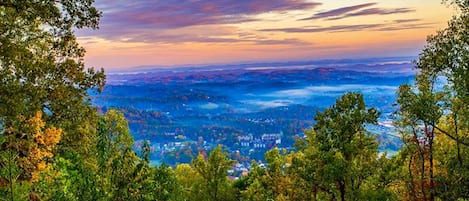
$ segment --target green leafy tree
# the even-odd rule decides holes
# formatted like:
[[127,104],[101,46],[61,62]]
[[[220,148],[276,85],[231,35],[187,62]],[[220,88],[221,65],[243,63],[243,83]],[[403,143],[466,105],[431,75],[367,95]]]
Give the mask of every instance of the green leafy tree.
[[407,161],[409,171],[407,179],[409,195],[415,200],[435,200],[439,198],[446,200],[468,199],[469,193],[466,188],[459,188],[469,184],[469,166],[466,160],[469,146],[469,75],[468,70],[469,56],[469,0],[447,0],[456,10],[456,14],[448,23],[447,27],[428,37],[426,45],[420,54],[415,66],[419,71],[414,86],[404,85],[399,88],[398,98],[400,119],[399,123],[403,134],[403,140],[406,144],[403,151]]
[[95,143],[97,156],[96,161],[97,167],[93,169],[89,168],[88,160],[82,155],[76,154],[67,156],[67,158],[61,157],[54,158],[56,162],[49,171],[45,172],[41,181],[34,186],[41,198],[45,200],[149,200],[145,195],[148,191],[144,191],[149,179],[151,174],[151,170],[148,164],[148,161],[139,159],[133,150],[133,139],[130,134],[127,122],[122,113],[115,110],[111,110],[101,117],[97,129],[98,139]]
[[[266,172],[262,179],[264,186],[267,187],[266,196],[271,196],[271,199],[276,200],[302,200],[301,195],[297,195],[303,191],[300,189],[295,189],[294,183],[298,181],[293,181],[292,175],[290,170],[291,160],[292,155],[287,153],[288,152],[284,149],[275,148],[266,152],[265,157],[267,164]],[[297,198],[300,197],[300,199]]]
[[150,158],[151,148],[150,144],[148,140],[144,140],[141,149],[141,158],[136,166],[133,176],[135,180],[131,182],[131,185],[134,190],[131,198],[128,198],[128,200],[138,200],[165,201],[188,200],[183,197],[183,189],[180,185],[177,179],[175,171],[170,167],[163,164],[157,167],[150,166]]
[[[435,87],[433,82],[423,74],[417,76],[417,92],[409,85],[403,85],[399,88],[397,101],[400,106],[398,113],[400,119],[396,123],[400,128],[401,135],[405,145],[405,151],[409,152],[408,156],[414,159],[409,164],[410,169],[409,172],[410,181],[409,183],[411,194],[415,199],[430,200],[435,200],[434,159],[434,151],[435,128],[434,126],[441,117],[443,113],[440,105],[444,94],[434,92]],[[418,175],[418,181],[413,178],[411,174]],[[415,166],[419,168],[411,168]]]
[[250,170],[248,175],[242,177],[238,180],[234,181],[233,186],[236,190],[238,195],[238,200],[249,200],[256,201],[273,200],[273,193],[269,185],[264,178],[266,175],[266,170],[258,165],[255,161],[252,161]]
[[3,200],[7,201],[23,200],[27,200],[29,192],[30,187],[26,181],[21,181],[19,178],[22,171],[17,163],[17,157],[18,157],[17,153],[11,150],[7,150],[9,151],[4,151],[0,152],[0,160],[2,163],[0,166],[0,176],[1,174],[0,183],[0,196]]
[[93,6],[93,0],[35,1],[31,0],[17,1],[0,1],[1,28],[0,41],[0,76],[2,80],[0,84],[0,117],[5,128],[14,126],[15,122],[20,114],[28,118],[34,115],[36,111],[44,111],[48,116],[47,122],[64,129],[64,139],[70,146],[80,144],[82,138],[76,133],[72,132],[72,128],[77,128],[81,120],[86,117],[89,105],[83,103],[88,100],[87,90],[96,87],[101,88],[104,83],[104,72],[91,69],[86,70],[83,63],[84,49],[79,46],[74,35],[74,29],[88,27],[97,28],[100,14]]
[[129,200],[137,194],[140,187],[136,185],[141,183],[137,181],[142,178],[142,172],[148,165],[148,163],[142,163],[132,149],[134,142],[129,129],[127,121],[122,113],[116,110],[110,110],[102,117],[99,129],[97,148],[99,158],[98,162],[103,186],[106,193],[110,200]]
[[206,161],[203,155],[199,155],[197,158],[192,161],[192,165],[194,169],[201,177],[200,190],[197,197],[201,200],[219,201],[226,200],[234,200],[234,194],[229,183],[228,179],[227,172],[231,167],[234,161],[229,159],[227,153],[223,151],[221,145],[212,150]]
[[176,168],[175,173],[177,181],[180,185],[182,189],[181,195],[180,199],[176,199],[179,200],[195,200],[196,197],[200,195],[202,179],[200,175],[188,164],[180,164],[176,166]]
[[[104,84],[104,72],[91,69],[85,69],[83,58],[85,50],[79,46],[74,35],[74,29],[79,28],[97,28],[100,13],[93,6],[93,0],[74,0],[46,1],[24,0],[20,1],[10,0],[0,1],[0,78],[0,123],[4,129],[1,134],[7,139],[0,148],[5,152],[15,151],[18,160],[24,158],[21,153],[29,151],[24,149],[31,146],[21,146],[23,141],[28,138],[32,141],[21,128],[22,120],[33,118],[38,110],[44,114],[43,119],[48,125],[62,129],[61,141],[54,154],[69,160],[85,160],[83,161],[73,161],[73,164],[83,164],[82,173],[89,169],[96,169],[94,148],[96,137],[94,121],[96,116],[96,111],[89,104],[88,90],[94,88],[100,89]],[[20,176],[20,181],[29,178]],[[28,171],[22,171],[22,175],[27,175]],[[22,168],[21,162],[16,162]],[[76,185],[87,186],[83,183]]]
[[94,169],[89,169],[87,164],[85,164],[85,160],[79,155],[73,155],[66,158],[60,157],[55,157],[55,162],[50,170],[45,173],[43,178],[33,186],[35,190],[41,200],[58,200],[56,201],[67,200],[106,200],[101,190],[102,190],[100,181],[100,177]]
[[304,155],[301,159],[296,158],[295,166],[302,169],[298,172],[303,180],[309,183],[309,188],[311,188],[313,193],[313,199],[361,200],[364,191],[363,187],[367,180],[373,173],[377,156],[377,143],[375,139],[365,128],[365,124],[376,124],[379,113],[375,108],[366,109],[362,94],[350,92],[344,95],[336,101],[336,104],[322,112],[318,112],[315,118],[316,123],[311,130],[306,132],[307,136],[306,141],[300,148]]
[[174,171],[171,167],[169,167],[164,164],[163,164],[154,169],[153,177],[155,182],[153,191],[154,191],[155,196],[155,200],[162,201],[182,200],[182,189],[179,184],[176,178],[176,175]]
[[401,184],[399,181],[400,177],[403,175],[400,163],[396,158],[388,158],[384,153],[375,162],[372,168],[371,167],[372,172],[366,180],[362,185],[360,189],[360,200],[373,200],[380,201],[399,200],[399,197],[396,195],[402,194],[401,188]]

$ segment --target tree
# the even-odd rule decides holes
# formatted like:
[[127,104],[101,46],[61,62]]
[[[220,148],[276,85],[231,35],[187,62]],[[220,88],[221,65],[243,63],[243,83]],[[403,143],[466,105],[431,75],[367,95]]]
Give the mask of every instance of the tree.
[[[266,197],[271,196],[275,200],[303,200],[305,199],[302,194],[302,190],[300,186],[294,184],[302,184],[298,181],[294,180],[292,172],[295,172],[296,170],[291,171],[291,161],[292,153],[288,153],[285,149],[274,148],[265,153],[265,159],[268,165],[267,166],[265,175],[263,176],[261,180],[265,187],[267,187],[266,192]],[[300,187],[300,189],[295,189],[295,187]]]
[[201,187],[200,187],[202,179],[200,175],[188,164],[178,164],[175,171],[177,182],[181,185],[182,191],[181,200],[190,200],[195,199],[199,194],[200,196]]
[[270,190],[273,189],[268,186],[271,184],[266,183],[265,177],[266,175],[266,170],[258,165],[255,161],[252,161],[250,170],[247,176],[243,176],[238,180],[234,181],[233,186],[236,190],[238,194],[238,200],[245,200],[260,201],[269,200],[273,199],[273,192]]
[[142,188],[141,184],[147,179],[149,172],[148,161],[144,160],[140,160],[132,149],[134,142],[129,129],[127,121],[122,113],[116,110],[109,110],[101,119],[100,126],[99,127],[97,148],[99,157],[98,161],[102,186],[106,188],[102,189],[105,191],[110,200],[130,200],[141,195],[140,193],[136,193]]
[[[61,138],[62,130],[54,127],[50,127],[46,128],[46,122],[43,121],[42,116],[42,112],[38,111],[32,118],[26,119],[19,117],[20,125],[14,127],[10,127],[5,133],[8,134],[0,137],[3,141],[3,149],[0,154],[4,156],[0,158],[0,169],[2,169],[0,176],[0,187],[5,187],[9,186],[8,190],[11,194],[10,198],[13,200],[15,192],[14,188],[21,189],[21,185],[26,183],[32,183],[36,182],[41,178],[41,174],[51,168],[51,161],[53,160],[55,148]],[[17,133],[16,136],[9,135],[11,133]],[[35,196],[33,193],[29,196]],[[19,133],[20,137],[16,137]]]
[[[414,86],[408,85],[401,86],[398,93],[399,113],[400,119],[399,123],[403,134],[403,141],[407,143],[404,148],[408,159],[410,195],[418,194],[412,199],[434,200],[439,197],[445,200],[456,200],[461,198],[468,199],[467,191],[456,186],[466,186],[469,182],[468,178],[469,166],[466,161],[469,145],[469,73],[468,69],[469,57],[469,0],[450,0],[443,2],[448,2],[457,9],[457,13],[449,22],[447,27],[428,37],[426,45],[420,54],[415,66],[419,71]],[[411,173],[417,173],[419,190],[414,186],[415,176]],[[419,169],[411,168],[418,165]],[[448,174],[443,172],[453,172]]]
[[16,159],[17,162],[22,172],[18,179],[25,181],[33,182],[38,180],[41,172],[47,169],[50,164],[48,163],[54,156],[53,152],[61,137],[62,130],[54,127],[45,128],[46,124],[42,118],[42,112],[37,112],[36,115],[31,118],[26,120],[20,117],[21,121],[19,126],[17,126],[18,130],[9,130],[4,133],[10,134],[11,132],[20,134],[21,138],[13,138],[9,135],[5,137],[3,142],[5,149],[14,153],[18,153]]
[[[104,72],[91,69],[85,69],[83,58],[85,50],[78,45],[74,33],[75,28],[96,28],[101,14],[93,5],[94,0],[71,0],[49,1],[21,0],[23,1],[5,0],[0,2],[0,125],[4,128],[0,134],[7,139],[3,144],[0,149],[7,152],[15,147],[16,162],[22,170],[22,177],[30,177],[37,180],[37,174],[32,174],[30,170],[35,169],[44,169],[44,157],[48,163],[54,162],[52,155],[65,158],[67,160],[74,160],[72,164],[83,164],[81,173],[95,169],[95,148],[96,133],[95,129],[96,110],[89,105],[88,90],[95,88],[101,89],[104,84]],[[35,118],[38,111],[42,114],[41,119],[52,129],[40,135],[28,136],[23,125],[25,119]],[[60,137],[60,141],[54,150],[43,149],[44,144],[39,144],[35,149],[32,141],[39,141],[42,135],[55,134]],[[26,168],[27,163],[23,153],[33,153],[34,149],[36,156]]]
[[212,150],[206,161],[202,154],[192,161],[192,165],[195,171],[199,174],[202,179],[201,187],[202,187],[200,194],[202,200],[220,201],[225,200],[233,200],[233,193],[231,187],[228,182],[227,172],[231,167],[234,161],[229,159],[227,153],[222,151],[221,144]]
[[[62,129],[62,144],[59,148],[59,152],[79,152],[83,154],[93,154],[88,148],[91,131],[86,131],[86,124],[95,111],[86,103],[89,98],[87,91],[96,87],[101,88],[104,84],[104,72],[91,69],[86,70],[83,63],[84,49],[79,46],[74,35],[74,28],[97,28],[100,13],[93,6],[93,0],[32,1],[34,0],[14,1],[7,0],[0,2],[0,78],[0,122],[6,130],[18,124],[18,119],[20,115],[26,118],[32,118],[37,111],[42,111],[45,119],[49,124]],[[16,133],[3,133],[3,135],[16,135]]]
[[266,168],[260,167],[254,160],[251,164],[251,169],[247,176],[241,177],[241,181],[235,183],[237,190],[240,191],[241,197],[245,200],[292,200],[290,194],[291,196],[292,189],[290,188],[291,184],[287,170],[286,151],[287,150],[275,148],[274,149],[267,151],[265,155],[267,166]]
[[[435,134],[435,129],[434,125],[438,122],[443,113],[440,108],[441,100],[443,94],[434,92],[435,87],[432,81],[423,74],[417,76],[417,92],[409,85],[403,85],[399,87],[397,101],[400,107],[397,113],[400,118],[396,123],[400,128],[401,135],[405,145],[405,151],[409,152],[410,159],[409,164],[410,189],[412,192],[411,194],[415,199],[430,200],[435,200],[434,161],[434,154],[433,154]],[[418,188],[418,192],[411,174],[419,174]],[[414,167],[412,171],[412,166],[418,166],[417,171]]]
[[313,192],[312,199],[318,199],[318,196],[331,199],[348,200],[359,200],[363,195],[363,185],[373,172],[377,156],[377,143],[375,139],[365,128],[365,124],[376,124],[379,113],[375,108],[366,109],[362,94],[350,92],[345,94],[337,100],[335,104],[323,112],[317,112],[315,119],[316,122],[312,129],[306,132],[307,138],[302,147],[300,142],[300,151],[305,155],[300,158],[296,157],[293,161],[293,166],[297,167],[302,171],[298,171],[299,177],[308,183]]
[[[0,160],[2,164],[0,166],[0,176],[1,174],[0,183],[0,196],[5,200],[12,200],[10,201],[19,200],[26,200],[29,191],[30,186],[29,186],[27,181],[23,181],[19,180],[20,174],[21,176],[22,171],[17,163],[17,157],[18,157],[17,153],[12,150],[8,150],[0,152]],[[0,140],[4,140],[1,137]]]
[[[436,173],[435,171],[436,191],[437,196],[444,200],[448,200],[469,199],[469,189],[465,187],[469,185],[469,160],[466,159],[469,154],[469,148],[464,146],[458,146],[457,142],[441,133],[437,132],[438,137],[435,141],[435,148],[434,153],[436,162],[435,165]],[[450,129],[454,124],[452,119],[443,118],[438,125],[443,129]],[[469,133],[469,130],[461,129],[460,133]]]
[[155,168],[154,171],[153,175],[155,183],[154,185],[154,189],[150,189],[154,192],[156,200],[160,201],[181,200],[182,196],[182,189],[179,184],[176,178],[176,175],[174,171],[171,167],[169,167],[164,164],[163,164],[158,167]]

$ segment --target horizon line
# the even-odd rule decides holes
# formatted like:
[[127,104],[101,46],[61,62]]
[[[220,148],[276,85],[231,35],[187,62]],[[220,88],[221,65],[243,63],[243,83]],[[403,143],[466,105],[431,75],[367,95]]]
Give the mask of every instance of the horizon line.
[[314,63],[337,64],[343,64],[347,62],[377,62],[392,61],[398,59],[404,59],[404,61],[408,61],[410,63],[414,60],[418,58],[418,56],[391,56],[389,57],[362,57],[336,58],[314,59],[299,59],[295,60],[275,61],[241,61],[237,62],[217,63],[191,64],[165,65],[160,65],[156,64],[152,65],[144,65],[124,67],[103,67],[106,73],[133,72],[137,72],[147,70],[181,70],[195,68],[201,69],[206,68],[223,68],[250,67],[244,65],[251,65],[270,64],[276,65],[292,63],[307,63],[312,66]]

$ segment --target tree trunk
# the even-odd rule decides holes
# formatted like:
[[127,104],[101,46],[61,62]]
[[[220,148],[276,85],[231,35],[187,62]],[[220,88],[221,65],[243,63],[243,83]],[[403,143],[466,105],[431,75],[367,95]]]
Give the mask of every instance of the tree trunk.
[[416,193],[414,184],[414,180],[412,172],[412,168],[411,168],[413,160],[413,154],[412,156],[411,154],[409,163],[408,168],[410,180],[410,183],[411,197],[413,201],[417,200],[416,199]]
[[[462,165],[462,158],[460,152],[460,144],[459,140],[456,141],[457,149],[457,156],[459,164],[460,165]],[[455,133],[455,137],[459,139],[458,130],[458,125],[457,121],[458,117],[457,114],[454,114],[454,121]]]
[[429,165],[430,183],[430,201],[434,201],[435,197],[435,193],[434,188],[435,187],[434,183],[433,166],[433,146],[434,132],[434,128],[432,128],[430,133],[429,140]]
[[345,201],[345,186],[346,188],[345,183],[344,181],[339,181],[341,182],[337,182],[339,183],[339,187],[340,197],[341,201]]
[[[418,131],[415,130],[415,127],[413,130],[413,134],[416,141],[417,146],[420,160],[421,164],[420,171],[420,187],[421,193],[423,197],[423,201],[427,201],[426,197],[425,184],[425,146],[426,146],[424,141],[422,146],[420,143],[419,138],[419,137],[417,134]],[[423,132],[426,132],[426,127],[425,125],[425,131]]]
[[421,160],[421,164],[420,185],[423,198],[424,201],[427,201],[427,199],[425,185],[425,154],[422,150],[420,156]]
[[312,199],[313,201],[317,201],[317,194],[318,190],[317,186],[313,186],[313,195]]
[[10,185],[11,201],[14,201],[15,200],[14,193],[14,183],[13,183],[14,181],[12,171],[13,166],[12,161],[16,159],[12,159],[12,154],[10,150],[9,157],[9,165],[8,170],[9,168]]

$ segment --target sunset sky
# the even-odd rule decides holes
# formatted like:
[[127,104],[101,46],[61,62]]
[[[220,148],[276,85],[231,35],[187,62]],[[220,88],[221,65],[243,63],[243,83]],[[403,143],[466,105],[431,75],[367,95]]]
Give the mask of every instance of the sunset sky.
[[444,27],[454,11],[453,8],[441,4],[441,0],[377,0],[371,1],[347,0],[181,0],[97,0],[96,5],[103,13],[99,30],[81,30],[77,32],[81,44],[87,49],[86,62],[87,66],[102,67],[109,69],[116,69],[143,66],[161,66],[166,67],[199,64],[216,64],[250,62],[281,61],[379,57],[402,56],[416,56],[425,43],[426,36]]

